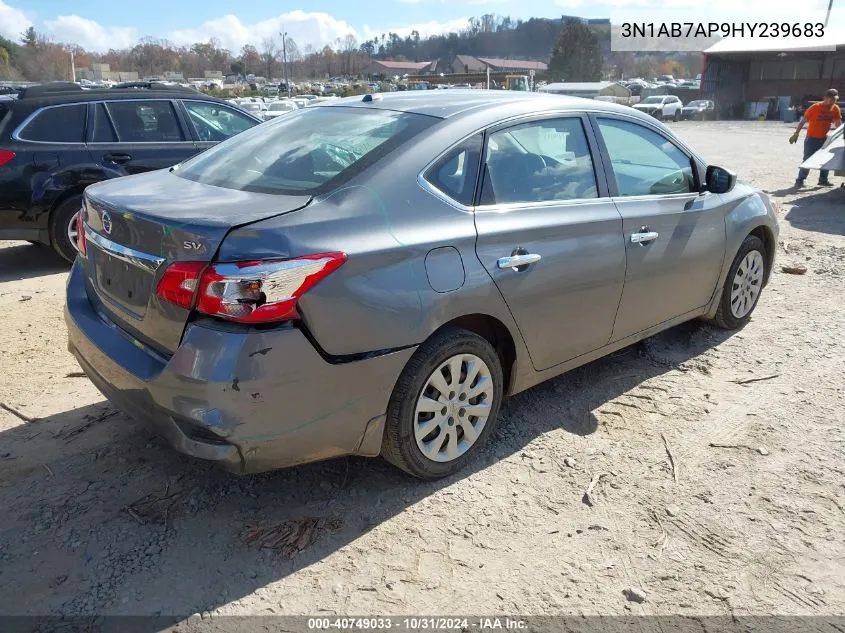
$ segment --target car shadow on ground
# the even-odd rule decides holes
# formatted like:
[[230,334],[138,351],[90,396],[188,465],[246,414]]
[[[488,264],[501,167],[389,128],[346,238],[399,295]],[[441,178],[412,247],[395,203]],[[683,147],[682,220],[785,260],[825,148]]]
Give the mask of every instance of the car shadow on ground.
[[[559,431],[585,437],[601,430],[595,411],[644,382],[675,369],[687,371],[698,362],[697,357],[726,340],[730,334],[693,321],[570,372],[509,399],[502,412],[500,424],[486,449],[468,468],[453,477],[434,482],[415,480],[378,459],[345,458],[249,477],[229,475],[208,464],[179,455],[150,432],[102,402],[24,424],[0,434],[0,504],[9,520],[0,525],[0,560],[6,573],[0,576],[0,614],[60,614],[68,616],[97,613],[163,615],[172,623],[231,603],[318,563],[345,547],[353,566],[366,564],[355,552],[355,540],[426,498],[515,455],[529,467],[526,446],[541,435]],[[125,621],[120,629],[150,633],[163,629],[160,619]],[[507,494],[470,486],[463,486],[448,503],[461,504],[460,495]],[[382,580],[361,571],[369,586],[357,590],[387,592]],[[544,468],[563,468],[564,455],[545,455]],[[320,585],[335,582],[321,576]]]
[[788,222],[794,227],[804,230],[835,235],[845,235],[845,188],[839,188],[833,189],[823,189],[816,193],[796,199],[792,203],[792,207],[785,217]]
[[0,249],[0,282],[28,279],[67,271],[71,266],[57,254],[49,246],[37,245],[23,242],[18,245]]

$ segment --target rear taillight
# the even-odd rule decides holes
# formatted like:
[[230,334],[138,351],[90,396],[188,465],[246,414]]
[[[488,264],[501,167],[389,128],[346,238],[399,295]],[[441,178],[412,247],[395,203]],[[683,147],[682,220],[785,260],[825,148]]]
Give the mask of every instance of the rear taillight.
[[15,152],[8,150],[0,150],[0,167],[4,166],[15,158],[16,156]]
[[158,284],[157,295],[162,299],[188,309],[194,307],[198,312],[241,323],[268,323],[300,318],[296,306],[298,298],[347,261],[344,253],[325,253],[284,260],[268,260],[226,263],[208,265],[191,262],[176,262],[169,267]]
[[87,240],[85,232],[85,224],[84,222],[85,212],[83,208],[76,214],[75,219],[77,235],[77,246],[78,254],[83,257],[87,257]]
[[208,264],[201,262],[176,262],[168,267],[158,284],[156,293],[162,299],[186,309],[191,309],[194,304],[194,299],[200,275]]

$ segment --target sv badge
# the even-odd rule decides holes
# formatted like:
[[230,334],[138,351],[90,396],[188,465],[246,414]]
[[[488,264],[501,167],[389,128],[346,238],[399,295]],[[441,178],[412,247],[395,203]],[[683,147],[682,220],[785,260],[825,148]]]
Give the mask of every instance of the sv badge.
[[196,253],[202,252],[205,250],[205,246],[202,243],[188,240],[183,241],[183,249]]

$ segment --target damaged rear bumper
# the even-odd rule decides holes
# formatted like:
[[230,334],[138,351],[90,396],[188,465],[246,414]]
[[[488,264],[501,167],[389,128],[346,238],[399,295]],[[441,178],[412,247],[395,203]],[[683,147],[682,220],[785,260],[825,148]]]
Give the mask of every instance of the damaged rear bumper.
[[88,297],[83,269],[76,263],[68,280],[65,314],[69,335],[69,348],[93,383],[114,405],[132,417],[157,429],[176,450],[195,457],[213,461],[231,471],[241,473],[260,472],[348,454],[377,455],[380,449],[384,415],[393,386],[414,349],[407,349],[348,362],[331,362],[320,355],[302,331],[289,325],[267,330],[233,327],[210,320],[188,324],[181,344],[171,358],[164,358],[147,348],[94,309]]

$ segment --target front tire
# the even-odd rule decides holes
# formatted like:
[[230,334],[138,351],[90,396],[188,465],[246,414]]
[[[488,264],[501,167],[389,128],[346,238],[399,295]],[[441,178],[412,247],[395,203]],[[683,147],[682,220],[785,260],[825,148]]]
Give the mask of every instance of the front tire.
[[491,344],[479,335],[460,328],[448,328],[434,335],[419,348],[409,361],[398,380],[389,403],[382,446],[382,456],[397,467],[419,478],[434,479],[448,476],[460,470],[480,452],[495,428],[503,393],[503,374],[500,359]]
[[72,264],[77,254],[77,248],[75,240],[76,234],[76,215],[82,204],[82,195],[75,195],[68,198],[55,208],[51,216],[50,227],[50,233],[52,248],[63,258]]
[[734,330],[741,328],[748,323],[759,299],[767,272],[767,262],[765,246],[760,238],[753,236],[747,236],[741,245],[730,268],[723,287],[721,299],[714,321],[721,329]]

